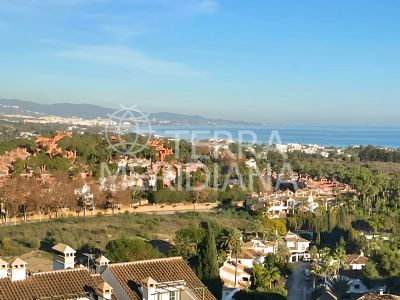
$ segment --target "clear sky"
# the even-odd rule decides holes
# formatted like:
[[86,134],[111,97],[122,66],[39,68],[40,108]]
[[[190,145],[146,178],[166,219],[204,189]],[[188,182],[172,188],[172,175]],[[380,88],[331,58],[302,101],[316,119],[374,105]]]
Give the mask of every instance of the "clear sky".
[[134,105],[145,111],[167,111],[233,119],[260,121],[281,124],[400,126],[400,1],[396,0],[0,0],[0,98],[15,98],[46,103],[62,102],[93,103],[111,107],[121,104]]

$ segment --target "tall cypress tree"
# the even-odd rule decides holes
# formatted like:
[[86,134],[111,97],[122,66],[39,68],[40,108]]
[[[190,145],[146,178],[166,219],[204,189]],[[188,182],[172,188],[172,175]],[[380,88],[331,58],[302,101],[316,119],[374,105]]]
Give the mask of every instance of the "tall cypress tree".
[[197,274],[199,277],[211,292],[217,299],[222,299],[222,283],[219,275],[219,271],[217,250],[214,233],[210,225],[208,223],[207,229],[207,233],[204,241],[202,245],[199,257],[199,264]]
[[321,244],[321,237],[320,232],[318,232],[316,240],[316,245],[319,247]]

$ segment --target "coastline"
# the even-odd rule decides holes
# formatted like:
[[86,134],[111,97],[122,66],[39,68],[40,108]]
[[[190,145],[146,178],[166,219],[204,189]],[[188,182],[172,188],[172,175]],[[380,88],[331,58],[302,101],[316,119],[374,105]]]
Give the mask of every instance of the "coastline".
[[[234,141],[238,141],[239,133],[251,132],[255,135],[257,140],[256,144],[262,144],[269,143],[272,133],[275,132],[273,139],[274,143],[279,144],[276,141],[276,131],[282,144],[297,143],[303,145],[318,145],[326,147],[343,148],[351,146],[364,146],[371,145],[381,147],[396,149],[400,148],[400,127],[372,127],[368,128],[362,127],[313,126],[291,126],[285,127],[263,126],[234,126],[182,125],[178,126],[172,125],[164,126],[152,126],[153,135],[157,135],[161,137],[173,138],[179,131],[179,138],[187,140],[195,140],[208,139],[217,137],[223,139],[230,139]],[[253,137],[245,134],[242,140],[245,142],[251,142]]]

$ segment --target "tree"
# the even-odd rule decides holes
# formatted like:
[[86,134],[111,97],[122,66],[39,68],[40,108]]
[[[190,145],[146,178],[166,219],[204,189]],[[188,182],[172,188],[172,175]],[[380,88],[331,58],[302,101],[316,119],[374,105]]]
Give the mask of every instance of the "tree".
[[370,260],[370,261],[367,262],[364,271],[365,275],[368,279],[372,279],[372,280],[381,278],[380,277],[380,275],[376,267],[374,262]]
[[254,289],[270,291],[272,290],[272,284],[279,280],[281,277],[280,270],[276,267],[270,267],[266,268],[264,267],[260,264],[255,264],[253,268],[253,275],[254,279],[253,286]]
[[314,245],[313,245],[310,250],[311,258],[311,259],[315,260],[313,259],[318,259],[318,248]]
[[289,260],[290,256],[290,252],[288,247],[286,243],[281,239],[276,242],[276,254],[280,262],[287,261]]
[[321,237],[320,232],[318,232],[316,240],[316,246],[320,246],[321,242]]
[[218,256],[214,233],[210,225],[208,224],[207,232],[205,240],[201,248],[199,259],[198,274],[200,278],[211,292],[217,299],[222,299],[222,285],[221,280],[219,275]]
[[310,266],[311,274],[313,275],[312,279],[312,285],[313,289],[315,289],[316,283],[321,277],[325,278],[324,275],[325,275],[324,271],[321,266],[317,263],[313,262]]
[[112,240],[106,244],[107,255],[111,261],[116,262],[125,262],[152,259],[161,257],[161,253],[145,241],[138,239],[119,238],[121,239]]
[[238,256],[242,251],[241,246],[242,242],[241,239],[241,232],[236,229],[232,229],[234,230],[230,230],[229,234],[223,238],[224,242],[224,246],[231,252],[231,257],[232,255],[235,259],[235,287],[237,283],[237,276]]
[[337,246],[334,252],[333,256],[334,260],[337,262],[338,270],[337,270],[339,273],[339,268],[344,265],[345,260],[346,252],[344,247],[338,246]]
[[251,225],[252,231],[253,229],[256,235],[257,238],[260,232],[261,234],[264,230],[264,225],[262,221],[258,218],[257,218],[252,221]]
[[327,283],[329,291],[330,291],[336,296],[338,300],[342,300],[349,290],[351,286],[350,283],[349,279],[343,276],[338,276],[334,277],[329,278]]
[[25,163],[21,158],[17,158],[14,162],[12,166],[13,168],[12,177],[15,178],[19,176],[24,172],[25,168]]
[[171,249],[171,255],[177,256],[181,256],[187,259],[198,255],[198,247],[202,242],[205,238],[205,232],[202,228],[190,227],[186,227],[179,230],[175,233],[175,245]]

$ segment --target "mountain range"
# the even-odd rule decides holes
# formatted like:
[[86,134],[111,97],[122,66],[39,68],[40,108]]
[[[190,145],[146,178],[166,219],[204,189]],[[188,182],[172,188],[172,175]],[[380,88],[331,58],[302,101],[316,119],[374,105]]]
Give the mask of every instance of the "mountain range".
[[[85,119],[94,119],[99,118],[104,119],[108,118],[120,108],[110,108],[92,104],[59,103],[49,104],[42,104],[40,103],[15,99],[0,99],[0,115],[20,115],[34,117],[48,116],[51,115],[63,117],[75,117]],[[257,123],[251,123],[228,120],[208,118],[200,115],[187,115],[170,112],[152,112],[150,113],[145,113],[150,121],[153,123],[160,123],[168,125],[178,125],[182,124],[187,125],[235,125],[242,124],[253,125]]]

